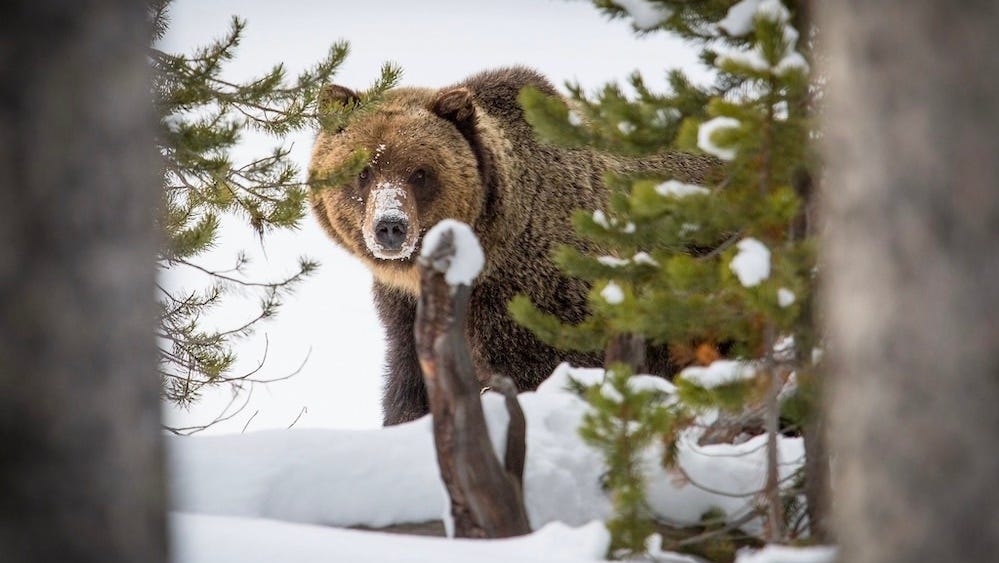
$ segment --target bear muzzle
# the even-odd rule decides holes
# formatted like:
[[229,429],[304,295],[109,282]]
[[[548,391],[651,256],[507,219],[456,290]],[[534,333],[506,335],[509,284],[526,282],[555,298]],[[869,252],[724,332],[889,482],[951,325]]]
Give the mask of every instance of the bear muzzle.
[[400,251],[407,238],[408,230],[408,220],[401,218],[384,217],[376,222],[374,229],[374,234],[376,243],[381,249],[391,251]]
[[366,202],[364,223],[362,228],[365,242],[368,249],[375,258],[390,260],[400,260],[410,258],[418,242],[419,227],[417,221],[414,199],[405,188],[395,183],[383,182],[373,188]]

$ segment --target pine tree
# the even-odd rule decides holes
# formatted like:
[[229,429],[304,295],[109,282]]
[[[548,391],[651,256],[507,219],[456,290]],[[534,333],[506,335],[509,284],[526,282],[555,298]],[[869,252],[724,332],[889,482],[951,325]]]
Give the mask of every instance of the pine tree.
[[[232,82],[223,77],[224,64],[234,58],[247,24],[235,16],[226,35],[189,55],[167,53],[152,46],[149,56],[155,72],[153,96],[160,123],[156,142],[163,161],[163,195],[159,225],[166,237],[156,259],[162,270],[182,266],[202,272],[212,280],[209,287],[181,294],[159,285],[160,372],[166,399],[182,405],[195,401],[204,386],[243,383],[252,374],[233,374],[232,340],[249,335],[260,321],[272,317],[292,288],[319,265],[315,261],[301,257],[296,271],[285,277],[256,281],[245,276],[246,256],[241,253],[234,256],[231,268],[222,272],[200,265],[197,258],[216,244],[222,216],[235,216],[243,218],[261,238],[275,229],[295,229],[304,217],[307,191],[337,184],[338,176],[354,174],[367,158],[361,153],[335,177],[302,179],[298,166],[289,158],[290,147],[280,144],[272,152],[246,162],[235,162],[230,153],[246,131],[263,131],[280,140],[287,134],[310,127],[333,127],[376,102],[380,94],[395,84],[400,74],[398,67],[385,65],[378,80],[355,105],[325,107],[321,94],[350,51],[347,42],[335,42],[326,57],[291,81],[280,63],[263,75],[244,82]],[[205,328],[201,320],[234,289],[258,294],[261,302],[255,314],[240,326],[218,329]],[[167,0],[153,0],[151,14],[156,40],[168,29]]]
[[[592,408],[581,434],[605,453],[617,516],[609,525],[616,554],[642,552],[652,518],[642,501],[642,473],[635,470],[642,449],[659,435],[665,445],[664,463],[672,466],[680,428],[708,410],[720,410],[735,422],[757,417],[770,436],[768,478],[758,501],[770,541],[786,541],[799,531],[787,529],[788,509],[799,510],[794,493],[781,487],[777,473],[778,395],[793,374],[800,392],[783,404],[785,415],[798,424],[811,414],[814,334],[811,314],[815,266],[814,245],[807,232],[805,191],[816,163],[810,144],[816,91],[810,82],[807,16],[791,12],[778,0],[642,2],[645,10],[630,10],[637,31],[664,30],[702,43],[702,59],[717,69],[717,79],[711,87],[694,86],[680,71],[669,72],[669,93],[653,93],[637,73],[629,79],[636,96],[630,97],[612,83],[591,98],[571,83],[569,104],[526,89],[520,96],[528,119],[544,139],[567,146],[589,146],[636,156],[667,150],[704,151],[720,158],[719,182],[701,187],[659,177],[607,177],[613,191],[606,209],[577,211],[575,229],[603,251],[598,256],[560,248],[555,258],[566,273],[592,282],[589,319],[572,327],[537,309],[525,296],[511,302],[512,315],[550,344],[567,349],[596,351],[613,346],[622,338],[669,344],[674,361],[693,367],[672,375],[677,386],[676,400],[665,401],[629,388],[627,364],[608,365],[607,383],[584,391]],[[630,15],[619,3],[597,0],[595,4],[613,17]],[[604,390],[609,386],[616,391],[612,400]]]

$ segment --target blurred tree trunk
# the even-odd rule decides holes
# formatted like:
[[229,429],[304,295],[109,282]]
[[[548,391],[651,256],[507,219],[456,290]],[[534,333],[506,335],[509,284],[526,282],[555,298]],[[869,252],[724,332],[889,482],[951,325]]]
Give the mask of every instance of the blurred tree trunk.
[[833,456],[836,526],[843,545],[841,559],[852,563],[889,562],[992,561],[999,552],[999,322],[999,9],[996,2],[850,1],[821,3],[819,24],[829,64],[826,151],[830,166],[825,190],[828,231],[823,269],[826,279],[825,309],[829,324],[832,368],[830,433]]
[[96,1],[13,0],[0,6],[0,434],[0,562],[158,562],[166,559],[158,390],[154,345],[154,218],[158,189],[147,54],[149,36],[145,3],[122,0]]

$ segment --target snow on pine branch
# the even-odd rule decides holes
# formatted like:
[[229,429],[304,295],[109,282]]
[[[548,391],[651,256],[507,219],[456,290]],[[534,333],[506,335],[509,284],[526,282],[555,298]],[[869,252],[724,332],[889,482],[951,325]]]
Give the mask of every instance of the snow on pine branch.
[[[729,33],[733,35],[744,35],[752,31],[752,25],[755,20],[765,20],[780,25],[784,50],[777,58],[768,59],[760,42],[748,50],[737,50],[721,53],[715,64],[719,66],[729,62],[761,72],[768,72],[780,76],[794,69],[806,72],[810,69],[807,61],[796,49],[799,33],[790,22],[790,13],[780,0],[764,0],[757,2],[750,0],[744,0],[730,9],[726,18],[719,23],[719,27],[726,30],[730,28],[741,33]],[[747,24],[748,9],[754,4],[755,8]]]
[[608,303],[614,305],[622,303],[624,299],[624,295],[623,291],[619,285],[613,281],[610,281],[600,292],[601,297]]
[[738,37],[745,36],[753,30],[753,19],[756,13],[758,7],[762,0],[742,0],[729,8],[725,17],[716,26],[732,37]]
[[699,185],[685,183],[674,180],[669,180],[659,184],[655,187],[655,191],[660,195],[664,197],[682,198],[692,195],[706,195],[710,193],[708,189]]
[[719,116],[702,123],[698,128],[697,145],[700,149],[707,153],[717,157],[722,160],[729,161],[733,160],[737,153],[736,149],[731,147],[723,147],[717,144],[713,137],[718,130],[738,128],[741,124],[737,119],[725,116]]
[[770,277],[771,263],[771,254],[767,246],[758,240],[750,237],[742,240],[737,244],[738,252],[730,263],[730,268],[736,275],[744,287],[754,287]]
[[796,295],[792,290],[782,287],[777,290],[778,303],[780,307],[785,308],[791,306],[796,300]]
[[750,362],[731,360],[717,360],[706,366],[693,366],[685,368],[680,372],[679,377],[704,389],[710,389],[742,381],[753,379],[757,373],[755,366]]
[[614,4],[625,10],[632,19],[635,29],[646,31],[657,27],[664,21],[673,15],[673,10],[666,6],[659,4],[655,4],[646,0],[614,0]]
[[605,266],[616,268],[627,266],[633,263],[656,267],[660,264],[647,253],[639,250],[631,259],[624,259],[609,255],[597,256],[597,262]]

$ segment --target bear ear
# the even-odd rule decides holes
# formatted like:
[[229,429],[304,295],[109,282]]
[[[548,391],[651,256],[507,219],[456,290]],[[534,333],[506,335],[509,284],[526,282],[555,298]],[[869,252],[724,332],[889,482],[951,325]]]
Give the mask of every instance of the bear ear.
[[475,116],[475,110],[472,93],[466,88],[458,87],[444,90],[437,93],[429,107],[430,111],[442,118],[460,125],[468,123]]
[[324,87],[319,95],[318,104],[320,111],[327,110],[340,106],[345,107],[351,105],[357,105],[360,101],[360,96],[354,91],[346,87],[334,84],[331,84]]

